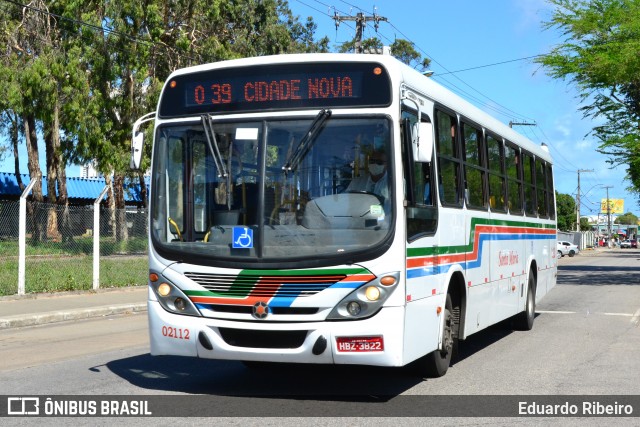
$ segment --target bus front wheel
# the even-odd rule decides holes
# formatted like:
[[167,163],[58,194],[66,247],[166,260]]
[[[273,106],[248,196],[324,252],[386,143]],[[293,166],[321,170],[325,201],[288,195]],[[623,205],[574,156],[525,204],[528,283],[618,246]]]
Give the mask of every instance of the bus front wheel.
[[444,313],[443,345],[443,349],[437,349],[419,359],[415,363],[417,374],[423,377],[427,377],[436,378],[445,375],[451,362],[452,356],[457,344],[457,339],[454,335],[454,326],[453,309],[451,295],[447,294]]
[[514,317],[514,329],[525,331],[531,330],[533,326],[535,317],[535,293],[536,281],[532,271],[529,275],[525,310]]

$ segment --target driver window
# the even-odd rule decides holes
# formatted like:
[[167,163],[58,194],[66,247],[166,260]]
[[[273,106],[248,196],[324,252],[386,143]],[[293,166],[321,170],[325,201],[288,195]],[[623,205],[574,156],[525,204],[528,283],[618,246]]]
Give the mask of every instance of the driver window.
[[[435,232],[437,224],[437,209],[435,208],[436,196],[433,190],[433,176],[432,172],[433,162],[418,162],[413,160],[413,153],[411,147],[411,135],[410,130],[417,121],[417,113],[407,110],[402,113],[405,141],[403,145],[405,174],[405,198],[407,202],[406,218],[407,222],[407,236],[409,241],[421,236]],[[428,121],[428,117],[423,116],[422,121]]]

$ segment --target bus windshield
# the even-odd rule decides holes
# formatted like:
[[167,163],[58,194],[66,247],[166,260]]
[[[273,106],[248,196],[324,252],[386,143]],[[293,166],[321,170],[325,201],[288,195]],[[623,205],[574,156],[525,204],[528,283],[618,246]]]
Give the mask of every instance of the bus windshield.
[[389,118],[385,116],[337,116],[324,109],[318,116],[287,120],[230,121],[204,116],[198,122],[161,125],[158,129],[154,151],[151,233],[152,241],[157,250],[168,259],[183,260],[187,257],[213,266],[218,262],[263,262],[289,260],[294,261],[342,258],[374,249],[389,237],[393,222],[391,138]]

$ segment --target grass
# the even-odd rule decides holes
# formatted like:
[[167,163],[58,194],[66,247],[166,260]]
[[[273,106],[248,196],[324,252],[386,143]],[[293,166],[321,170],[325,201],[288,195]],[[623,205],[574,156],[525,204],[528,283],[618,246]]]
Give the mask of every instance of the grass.
[[[88,290],[93,288],[93,256],[65,256],[46,255],[35,257],[27,257],[25,269],[25,293],[58,292],[76,290]],[[100,273],[99,278],[100,288],[133,286],[146,284],[148,273],[148,259],[146,255],[137,255],[135,256],[104,256],[100,258]],[[7,258],[0,256],[0,296],[17,294],[18,288],[18,257]]]

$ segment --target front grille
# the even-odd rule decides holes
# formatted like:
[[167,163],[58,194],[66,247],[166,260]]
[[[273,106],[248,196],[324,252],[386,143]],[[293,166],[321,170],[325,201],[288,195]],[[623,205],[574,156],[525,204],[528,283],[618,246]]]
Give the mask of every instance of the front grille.
[[185,276],[199,284],[204,288],[221,296],[234,297],[243,297],[249,294],[256,297],[306,297],[314,295],[346,278],[346,275],[327,275],[313,276],[309,275],[287,276],[228,275],[219,274],[185,273]]
[[283,349],[288,349],[299,348],[304,342],[307,335],[307,331],[264,331],[226,328],[219,328],[220,333],[224,341],[231,346],[250,348]]
[[[275,315],[310,315],[318,313],[318,308],[312,307],[274,307],[270,306],[269,311]],[[242,314],[252,314],[253,306],[230,305],[214,304],[208,304],[207,308],[215,312]]]

